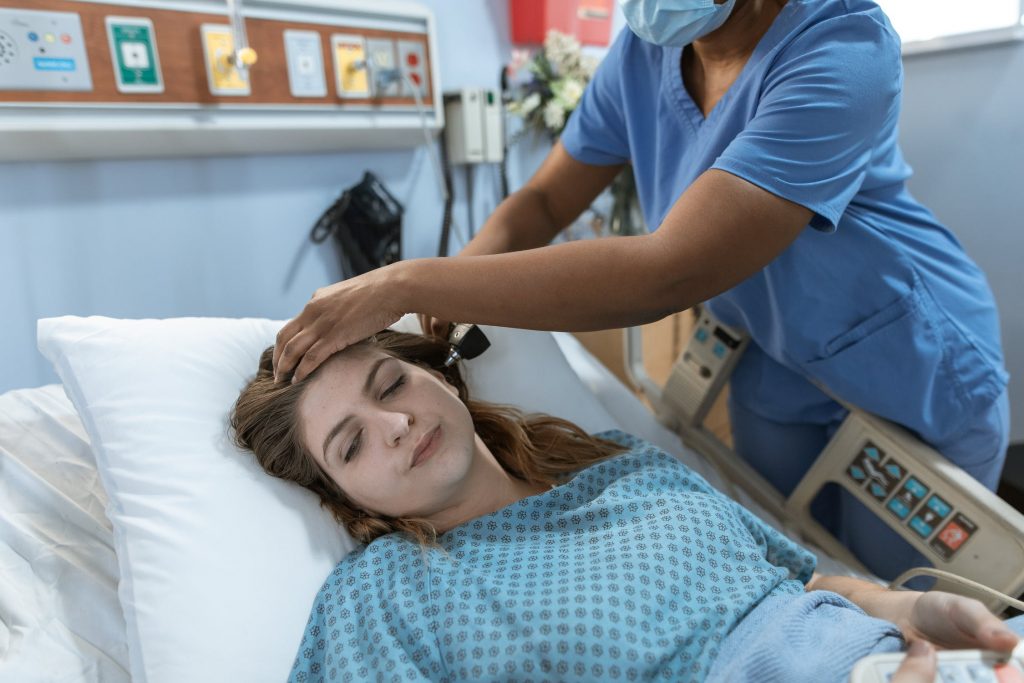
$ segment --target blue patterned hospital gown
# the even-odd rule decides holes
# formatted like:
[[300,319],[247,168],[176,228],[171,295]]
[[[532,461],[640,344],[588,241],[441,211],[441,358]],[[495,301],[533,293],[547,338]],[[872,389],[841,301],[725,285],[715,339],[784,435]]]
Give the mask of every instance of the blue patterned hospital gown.
[[438,539],[444,549],[424,549],[397,534],[382,537],[344,557],[319,591],[290,678],[294,682],[383,680],[388,681],[703,680],[724,639],[750,611],[769,596],[801,595],[815,565],[815,557],[715,490],[675,458],[621,431],[600,434],[629,447],[629,452],[583,469],[565,484],[454,528]]

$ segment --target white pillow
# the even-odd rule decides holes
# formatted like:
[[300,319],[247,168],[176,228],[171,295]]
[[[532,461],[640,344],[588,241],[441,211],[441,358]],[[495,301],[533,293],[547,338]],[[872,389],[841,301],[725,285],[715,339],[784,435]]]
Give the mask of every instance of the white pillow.
[[[38,321],[39,348],[55,367],[90,436],[101,477],[110,498],[109,509],[121,578],[118,592],[125,617],[132,679],[138,683],[201,683],[207,681],[281,682],[288,676],[315,593],[328,573],[353,545],[312,493],[264,474],[251,456],[232,447],[227,430],[228,413],[242,387],[255,373],[260,352],[272,342],[282,322],[250,319],[117,320],[97,317],[61,317]],[[560,415],[594,432],[619,426],[574,374],[551,334],[485,327],[493,346],[482,358],[467,363],[471,389],[480,398]],[[412,332],[419,328],[409,316],[398,327]]]

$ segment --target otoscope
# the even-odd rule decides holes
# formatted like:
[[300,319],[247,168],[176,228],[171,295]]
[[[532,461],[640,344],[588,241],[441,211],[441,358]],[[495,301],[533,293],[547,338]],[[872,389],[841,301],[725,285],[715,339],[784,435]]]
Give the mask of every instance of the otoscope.
[[449,353],[444,366],[449,367],[461,359],[472,359],[482,354],[491,344],[482,331],[476,324],[462,323],[453,326],[447,340],[450,345]]

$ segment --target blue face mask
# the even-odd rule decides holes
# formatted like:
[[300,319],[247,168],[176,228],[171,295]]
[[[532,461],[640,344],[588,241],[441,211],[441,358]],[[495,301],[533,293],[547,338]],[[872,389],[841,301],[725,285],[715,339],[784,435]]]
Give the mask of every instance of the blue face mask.
[[719,28],[729,16],[735,4],[735,0],[727,0],[724,4],[716,5],[713,0],[619,0],[627,22],[631,30],[639,37],[647,42],[666,47],[683,47]]

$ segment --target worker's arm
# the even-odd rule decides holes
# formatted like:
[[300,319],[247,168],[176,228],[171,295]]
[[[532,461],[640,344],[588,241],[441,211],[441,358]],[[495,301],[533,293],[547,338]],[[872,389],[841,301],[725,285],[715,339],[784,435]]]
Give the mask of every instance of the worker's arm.
[[[457,256],[475,256],[519,251],[544,246],[583,212],[622,169],[622,165],[598,166],[582,163],[570,156],[561,143],[557,141],[540,167],[523,187],[505,199],[490,216],[478,233]],[[420,314],[421,329],[440,337],[445,334],[451,321],[439,319],[426,314]]]
[[412,311],[439,319],[548,330],[590,330],[630,326],[653,321],[722,293],[764,267],[795,239],[811,218],[812,212],[725,171],[711,170],[704,173],[683,193],[656,232],[648,235],[579,241],[502,254],[402,261],[318,291],[300,315],[286,325],[278,336],[275,363],[279,376],[296,368],[296,377],[304,377],[334,352],[366,337]]
[[399,263],[391,276],[405,283],[395,304],[398,310],[425,313],[444,320],[466,321],[535,329],[580,331],[622,327],[651,322],[717,295],[758,271],[790,244],[810,220],[811,212],[724,171],[712,170],[702,175],[680,198],[655,234],[573,242],[519,252],[445,260],[421,259]]
[[541,166],[524,186],[504,200],[485,222],[481,230],[458,256],[471,256],[503,253],[540,247],[549,244],[558,232],[570,224],[587,208],[624,166],[596,166],[582,163],[570,156],[559,141],[553,147]]

